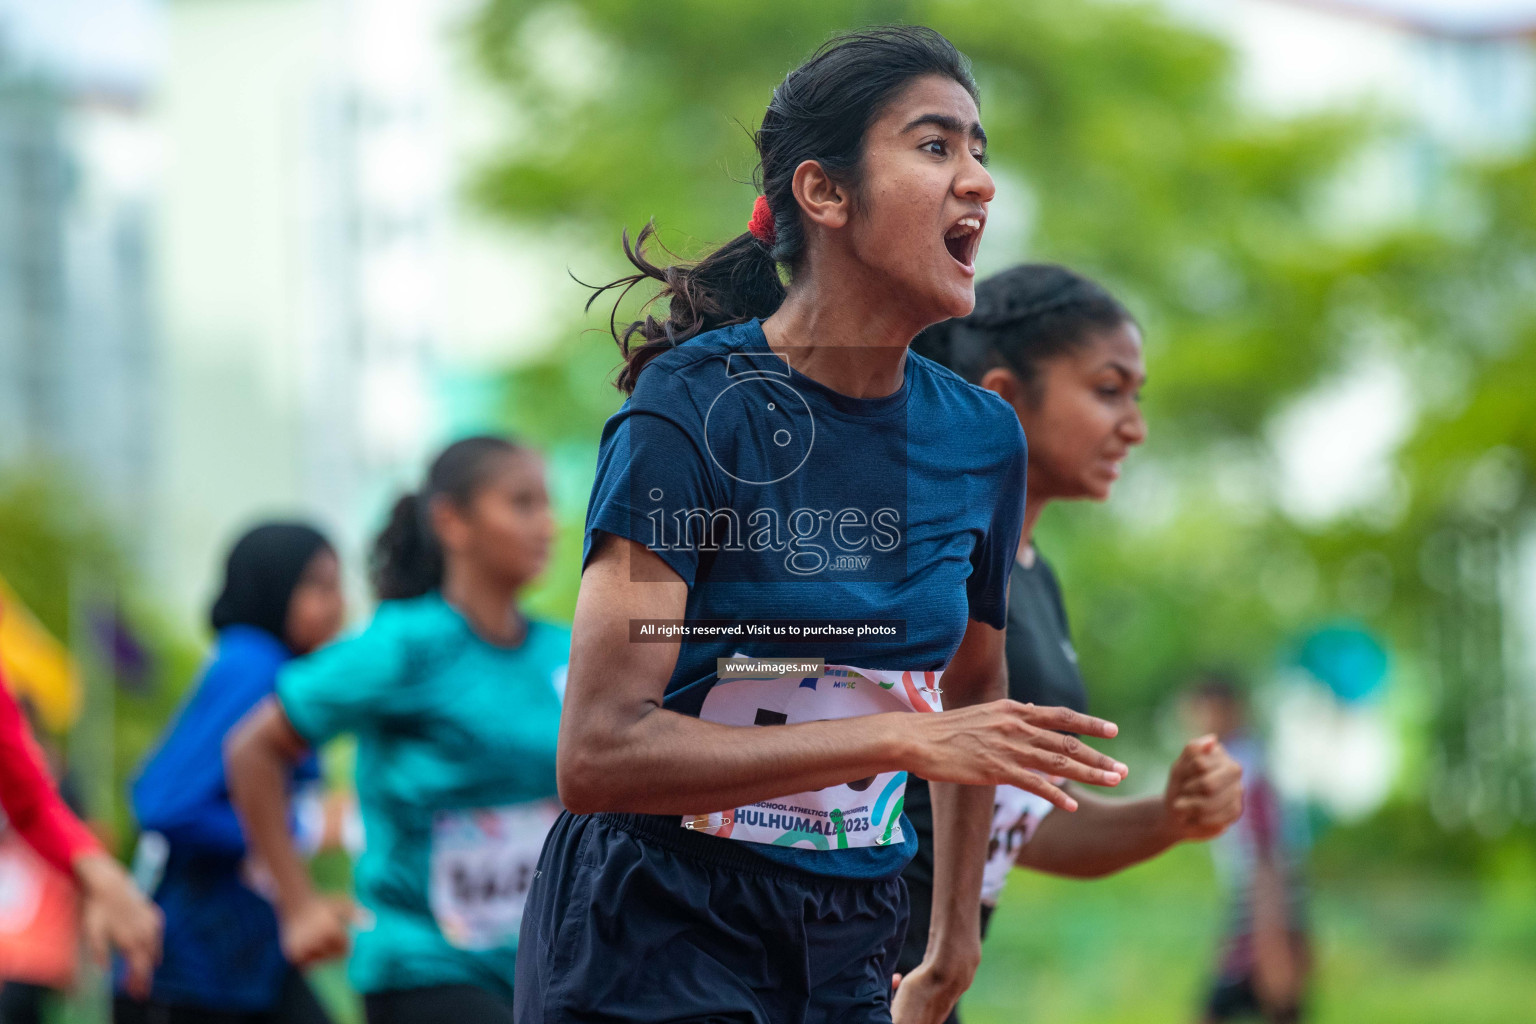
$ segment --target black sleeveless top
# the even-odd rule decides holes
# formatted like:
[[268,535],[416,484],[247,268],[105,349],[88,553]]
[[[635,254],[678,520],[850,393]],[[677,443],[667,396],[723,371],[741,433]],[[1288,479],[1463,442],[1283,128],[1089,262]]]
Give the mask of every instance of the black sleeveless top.
[[[1011,700],[1043,706],[1064,706],[1087,713],[1087,690],[1078,668],[1060,588],[1053,570],[1037,549],[1034,564],[1027,568],[1016,563],[1011,570],[1005,647]],[[910,775],[906,792],[905,812],[919,837],[918,853],[903,872],[911,898],[911,917],[899,967],[903,972],[919,964],[927,943],[933,884],[933,824],[931,800],[927,782]],[[985,935],[991,908],[982,906],[982,927]]]

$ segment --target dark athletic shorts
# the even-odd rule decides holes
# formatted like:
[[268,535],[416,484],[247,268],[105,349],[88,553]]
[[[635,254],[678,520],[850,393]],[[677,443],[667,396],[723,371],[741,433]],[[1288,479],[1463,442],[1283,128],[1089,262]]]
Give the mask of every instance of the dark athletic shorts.
[[[273,1010],[262,1012],[225,1011],[186,1005],[137,1001],[124,994],[116,994],[113,1006],[113,1024],[331,1024],[331,1019],[300,972],[290,968],[285,976],[279,1003]],[[5,1024],[11,1024],[12,1017],[3,1017]]]
[[772,863],[736,842],[683,830],[677,816],[562,814],[546,841],[524,913],[516,972],[515,1015],[518,1024],[869,1024],[890,1022],[890,983],[908,920],[905,883],[898,877],[877,880],[825,878]]
[[365,1019],[368,1024],[513,1024],[512,1005],[503,996],[473,985],[455,984],[369,993],[364,996]]

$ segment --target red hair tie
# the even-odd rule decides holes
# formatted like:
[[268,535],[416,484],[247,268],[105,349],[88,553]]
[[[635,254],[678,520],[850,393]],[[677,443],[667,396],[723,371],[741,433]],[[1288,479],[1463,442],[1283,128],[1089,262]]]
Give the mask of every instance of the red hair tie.
[[756,199],[748,226],[748,230],[752,236],[770,248],[775,244],[776,236],[774,217],[765,196],[759,195]]

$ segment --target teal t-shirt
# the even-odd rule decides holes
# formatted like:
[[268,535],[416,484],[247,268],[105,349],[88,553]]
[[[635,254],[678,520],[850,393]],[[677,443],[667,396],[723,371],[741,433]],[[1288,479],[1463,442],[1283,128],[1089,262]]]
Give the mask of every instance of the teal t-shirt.
[[276,694],[291,724],[315,747],[342,732],[357,736],[356,782],[366,845],[353,870],[358,901],[368,913],[358,931],[350,966],[351,983],[362,993],[449,984],[474,984],[511,996],[517,937],[486,930],[473,905],[467,920],[480,930],[445,936],[445,929],[458,930],[455,898],[484,900],[489,907],[527,879],[509,879],[486,858],[463,853],[466,828],[482,841],[526,817],[526,809],[544,810],[556,795],[556,738],[570,639],[569,629],[533,621],[521,646],[504,648],[480,638],[453,607],[436,592],[419,598],[384,602],[363,632],[289,663],[278,676]]

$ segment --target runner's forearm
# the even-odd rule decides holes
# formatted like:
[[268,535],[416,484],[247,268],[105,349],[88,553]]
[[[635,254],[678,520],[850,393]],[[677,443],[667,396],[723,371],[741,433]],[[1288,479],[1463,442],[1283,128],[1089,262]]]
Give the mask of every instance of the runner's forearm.
[[569,715],[563,720],[559,759],[561,801],[576,814],[601,811],[667,814],[688,814],[724,810],[797,792],[814,790],[909,767],[914,745],[905,727],[907,714],[886,714],[768,728],[719,725],[654,707],[631,724],[598,732],[577,726]]
[[72,863],[75,878],[87,897],[98,897],[113,892],[119,887],[132,885],[122,867],[110,854],[98,849],[78,855]]
[[[663,709],[661,695],[679,657],[679,643],[632,643],[628,621],[648,617],[683,617],[687,588],[654,554],[633,542],[613,540],[594,557],[584,573],[575,615],[569,676],[558,750],[558,779],[562,803],[575,813],[614,812],[681,814],[709,813],[908,767],[912,739],[895,714],[762,728],[726,726]],[[669,576],[673,582],[636,583],[633,579]]]
[[952,961],[963,976],[961,984],[967,987],[980,957],[980,929],[979,910],[982,879],[995,788],[932,782],[930,786],[934,826],[934,887],[926,959],[942,966]]
[[230,735],[225,748],[226,769],[231,800],[238,813],[251,848],[259,855],[276,884],[279,910],[285,914],[316,896],[307,866],[295,845],[290,828],[290,799],[287,774],[303,748],[276,702],[270,699],[253,711]]
[[[924,961],[935,973],[935,980],[957,998],[970,984],[981,959],[980,896],[996,787],[965,785],[930,781],[934,832],[934,881],[929,932]],[[1008,683],[1003,654],[1003,633],[972,621],[944,679],[943,698],[945,708],[954,710],[994,701],[1006,696]]]
[[680,647],[678,642],[635,642],[630,635],[631,621],[683,616],[688,588],[655,554],[632,541],[610,543],[591,559],[583,576],[572,631],[571,660],[559,741],[557,772],[562,802],[573,812],[709,813],[894,771],[912,771],[928,780],[988,786],[1002,781],[1038,793],[1064,807],[1074,805],[1037,771],[1100,785],[1119,784],[1124,767],[1063,732],[1094,737],[1113,737],[1115,725],[1061,708],[1039,708],[1007,701],[1002,631],[973,620],[946,670],[943,685],[952,690],[946,712],[872,714],[766,728],[711,723],[663,708],[667,684],[676,669]]
[[1292,939],[1283,875],[1271,856],[1261,856],[1255,866],[1253,878],[1253,937],[1255,961],[1255,985],[1262,1003],[1268,1007],[1293,1005],[1299,995],[1300,978]]
[[1180,840],[1177,831],[1169,821],[1163,800],[1157,796],[1131,800],[1104,799],[1084,793],[1081,788],[1073,789],[1080,808],[1073,814],[1052,813],[1045,816],[1031,840],[1020,849],[1015,861],[1018,866],[1050,874],[1079,878],[1096,878],[1111,874],[1160,854]]

